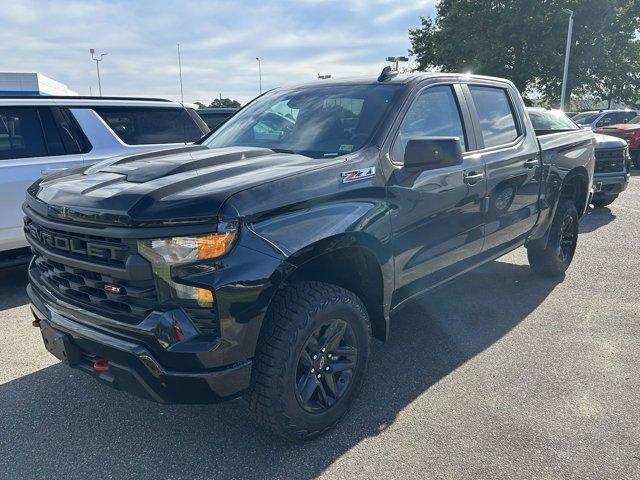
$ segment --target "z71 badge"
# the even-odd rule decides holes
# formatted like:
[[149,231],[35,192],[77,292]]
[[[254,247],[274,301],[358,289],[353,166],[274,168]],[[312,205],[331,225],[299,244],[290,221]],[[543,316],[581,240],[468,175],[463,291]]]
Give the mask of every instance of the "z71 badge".
[[375,166],[373,166],[362,169],[353,170],[341,173],[342,179],[343,177],[342,183],[349,183],[353,182],[367,179],[375,177],[376,173]]

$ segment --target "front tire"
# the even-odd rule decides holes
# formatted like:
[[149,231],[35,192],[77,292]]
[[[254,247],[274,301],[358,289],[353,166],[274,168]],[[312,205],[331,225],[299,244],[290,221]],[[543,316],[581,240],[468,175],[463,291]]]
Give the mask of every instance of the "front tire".
[[278,435],[290,441],[299,442],[319,436],[336,424],[348,410],[356,396],[363,378],[369,354],[371,333],[368,314],[360,299],[353,293],[337,286],[318,282],[303,282],[287,288],[278,294],[265,317],[254,360],[251,383],[245,398],[250,414],[260,423]]
[[569,200],[561,199],[550,228],[547,244],[544,248],[539,244],[533,244],[528,247],[527,252],[530,267],[535,273],[546,276],[560,276],[564,274],[570,265],[574,255],[577,244],[578,230],[578,214],[574,203]]

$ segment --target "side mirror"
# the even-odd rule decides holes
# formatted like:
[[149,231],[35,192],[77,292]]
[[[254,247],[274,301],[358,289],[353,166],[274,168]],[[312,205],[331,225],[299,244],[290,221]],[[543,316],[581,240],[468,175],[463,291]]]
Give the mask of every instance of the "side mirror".
[[420,170],[427,170],[463,164],[462,151],[458,137],[424,137],[409,140],[406,146],[404,156],[404,169],[413,171]]

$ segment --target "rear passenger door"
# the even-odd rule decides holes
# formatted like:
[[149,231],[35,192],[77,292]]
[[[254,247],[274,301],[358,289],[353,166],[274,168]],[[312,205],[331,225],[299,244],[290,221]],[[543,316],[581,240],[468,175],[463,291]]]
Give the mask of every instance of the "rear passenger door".
[[70,168],[83,166],[83,152],[90,148],[74,120],[67,111],[53,107],[15,106],[0,107],[0,251],[27,246],[22,231],[22,216],[21,206],[24,201],[26,189],[41,176]]
[[505,84],[490,84],[466,84],[464,88],[474,122],[478,147],[476,154],[481,157],[486,167],[487,195],[485,202],[485,244],[483,250],[489,254],[498,253],[525,239],[537,221],[539,210],[538,202],[539,198],[541,171],[541,162],[537,138],[526,127],[525,113],[522,109],[523,102],[513,97],[516,93]]

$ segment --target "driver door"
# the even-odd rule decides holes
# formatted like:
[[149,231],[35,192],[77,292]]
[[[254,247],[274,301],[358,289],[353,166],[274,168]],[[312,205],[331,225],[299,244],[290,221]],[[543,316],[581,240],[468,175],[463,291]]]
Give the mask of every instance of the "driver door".
[[[469,115],[459,86],[454,84],[439,85],[425,87],[414,98],[407,110],[391,147],[390,155],[393,163],[397,165],[388,183],[388,194],[392,207],[392,225],[397,297],[394,303],[398,303],[442,282],[476,262],[475,256],[482,252],[484,238],[483,201],[486,191],[485,169],[482,159],[470,153],[475,147],[473,132],[466,132],[465,125],[470,127]],[[405,147],[412,137],[458,137],[463,151],[463,164],[416,172],[409,172],[402,168]]]

